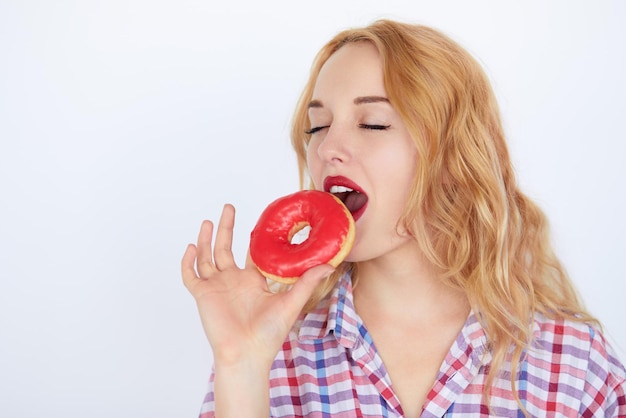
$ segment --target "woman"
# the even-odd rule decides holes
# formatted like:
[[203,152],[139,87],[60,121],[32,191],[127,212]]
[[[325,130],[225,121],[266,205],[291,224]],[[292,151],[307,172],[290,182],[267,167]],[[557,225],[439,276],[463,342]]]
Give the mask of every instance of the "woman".
[[250,261],[243,270],[236,266],[231,251],[234,208],[226,204],[212,243],[212,222],[203,222],[197,246],[189,245],[182,261],[184,282],[196,300],[214,356],[214,371],[201,416],[310,416],[552,416],[626,416],[625,371],[602,336],[599,322],[583,309],[571,282],[550,247],[545,216],[518,188],[508,153],[494,95],[481,67],[464,49],[434,29],[380,20],[365,28],[341,32],[320,50],[295,113],[292,134],[303,186],[329,191],[340,185],[354,190],[342,196],[356,221],[356,241],[346,261],[335,270],[325,264],[310,269],[290,288],[273,294]]

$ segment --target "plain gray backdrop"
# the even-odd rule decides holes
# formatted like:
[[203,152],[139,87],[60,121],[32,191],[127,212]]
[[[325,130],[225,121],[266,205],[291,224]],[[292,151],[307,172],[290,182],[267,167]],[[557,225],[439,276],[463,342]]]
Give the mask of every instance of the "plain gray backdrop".
[[248,235],[262,209],[275,198],[298,189],[295,161],[289,148],[288,131],[292,111],[315,53],[337,30],[386,17],[438,27],[470,50],[485,66],[500,102],[511,151],[523,189],[541,205],[551,220],[555,247],[590,308],[602,321],[622,360],[626,360],[625,248],[625,183],[626,5],[618,1],[388,1],[317,1],[313,2],[162,0],[68,1],[0,0],[0,417],[192,417],[198,414],[212,360],[193,302],[180,281],[179,262],[187,243],[194,241],[202,219],[217,219],[225,201],[236,204],[238,212],[234,250],[240,263],[245,257]]

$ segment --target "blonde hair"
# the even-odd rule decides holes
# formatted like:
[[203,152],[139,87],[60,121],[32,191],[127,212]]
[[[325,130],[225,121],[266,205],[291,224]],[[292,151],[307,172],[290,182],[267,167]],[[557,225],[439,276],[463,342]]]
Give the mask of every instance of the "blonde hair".
[[[466,293],[473,309],[485,329],[493,356],[485,391],[486,395],[502,365],[510,359],[512,364],[511,383],[519,403],[515,385],[515,379],[523,353],[532,340],[532,319],[537,312],[550,317],[597,323],[585,310],[570,280],[551,247],[547,219],[538,206],[519,190],[505,140],[497,103],[487,77],[481,67],[473,57],[449,37],[431,28],[380,19],[365,28],[346,30],[338,34],[320,50],[312,66],[310,77],[296,107],[291,130],[292,144],[297,154],[302,188],[310,187],[306,178],[306,152],[310,136],[304,132],[310,128],[307,109],[320,69],[329,57],[344,45],[355,42],[371,42],[378,50],[382,63],[385,88],[390,102],[402,118],[412,136],[418,151],[417,171],[408,202],[400,222],[414,237],[429,260],[444,272],[443,280]],[[305,309],[310,309],[327,296],[341,274],[357,267],[343,264],[329,281],[320,287]],[[352,278],[359,279],[356,269]]]

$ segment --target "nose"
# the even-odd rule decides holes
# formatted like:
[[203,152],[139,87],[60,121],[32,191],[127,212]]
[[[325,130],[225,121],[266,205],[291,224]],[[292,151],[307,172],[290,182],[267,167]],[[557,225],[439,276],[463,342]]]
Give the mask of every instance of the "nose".
[[336,125],[331,125],[328,129],[325,136],[321,140],[317,148],[317,153],[321,160],[327,163],[336,163],[340,162],[343,163],[348,162],[351,157],[351,154],[347,132],[343,131]]

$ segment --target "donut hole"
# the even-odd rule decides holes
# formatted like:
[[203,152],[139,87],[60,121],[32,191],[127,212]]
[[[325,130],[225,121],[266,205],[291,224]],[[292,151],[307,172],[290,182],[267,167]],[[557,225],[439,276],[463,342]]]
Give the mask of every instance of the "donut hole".
[[290,244],[295,245],[299,245],[306,241],[309,237],[311,229],[310,223],[306,222],[302,222],[295,225],[291,230],[289,234],[289,240]]

